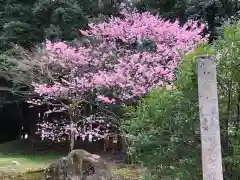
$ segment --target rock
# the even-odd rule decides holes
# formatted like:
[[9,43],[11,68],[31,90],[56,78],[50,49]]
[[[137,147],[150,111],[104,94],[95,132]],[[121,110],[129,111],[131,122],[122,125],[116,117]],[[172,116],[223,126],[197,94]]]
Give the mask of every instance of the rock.
[[67,157],[62,157],[64,158],[61,158],[57,160],[51,164],[50,165],[45,171],[45,176],[46,180],[67,180],[68,178],[68,174],[69,172],[67,171],[71,171],[70,168],[71,164],[69,164],[69,161]]
[[106,163],[101,157],[95,154],[92,154],[84,150],[78,149],[79,150],[74,150],[69,153],[68,156],[60,158],[54,162],[45,170],[44,175],[46,180],[108,180],[111,178],[111,174],[107,164]]

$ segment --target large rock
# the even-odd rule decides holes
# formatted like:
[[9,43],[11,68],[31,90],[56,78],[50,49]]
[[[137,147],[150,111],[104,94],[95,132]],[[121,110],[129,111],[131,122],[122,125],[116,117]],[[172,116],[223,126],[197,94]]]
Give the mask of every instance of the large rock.
[[95,154],[92,154],[84,150],[78,149],[79,150],[74,150],[69,153],[68,156],[64,157],[61,158],[52,163],[45,171],[44,176],[46,180],[110,180],[111,178],[111,174],[107,164],[101,157]]

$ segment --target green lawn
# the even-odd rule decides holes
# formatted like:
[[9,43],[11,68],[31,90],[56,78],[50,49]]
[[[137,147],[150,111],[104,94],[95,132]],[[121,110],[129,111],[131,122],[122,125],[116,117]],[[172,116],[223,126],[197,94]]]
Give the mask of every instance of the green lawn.
[[[29,147],[18,142],[14,142],[0,145],[0,180],[42,180],[42,172],[35,172],[45,168],[52,162],[60,157],[65,156],[56,153],[40,152],[33,151],[29,151]],[[116,175],[120,175],[125,177],[125,180],[134,180],[139,179],[139,173],[137,169],[128,166],[120,167],[113,165],[112,173]]]
[[[27,155],[3,155],[1,156],[0,157],[0,180],[41,180],[42,176],[42,172],[34,172],[37,170],[43,169],[47,167],[51,162],[60,157],[56,155],[43,156],[31,155],[25,156]],[[113,174],[118,175],[124,176],[126,180],[134,180],[138,179],[139,175],[139,174],[136,169],[128,167],[124,167],[126,168],[118,168],[112,170]],[[16,164],[16,162],[18,163],[20,164]]]
[[61,157],[64,155],[56,155],[56,153],[40,152],[37,151],[31,148],[31,146],[25,141],[15,141],[7,143],[3,144],[0,144],[0,180],[40,180],[42,175],[42,172],[38,173],[29,173],[46,168],[48,165],[56,159]]
[[14,154],[10,154],[12,155],[0,155],[0,171],[9,172],[14,172],[21,173],[29,171],[33,171],[35,170],[42,169],[48,166],[51,162],[60,157],[61,156],[55,155],[42,156],[38,155],[24,155],[18,154],[20,155]]
[[51,162],[60,157],[61,156],[55,155],[42,156],[38,155],[29,155],[13,154],[9,154],[11,155],[3,154],[5,155],[0,155],[0,180],[41,180],[43,175],[42,172],[35,173],[34,171],[40,170],[46,168]]
[[42,169],[48,166],[51,162],[60,157],[64,155],[57,155],[52,153],[44,152],[39,152],[31,148],[30,144],[26,141],[21,140],[19,141],[15,141],[3,144],[0,145],[0,172],[11,173],[21,173]]

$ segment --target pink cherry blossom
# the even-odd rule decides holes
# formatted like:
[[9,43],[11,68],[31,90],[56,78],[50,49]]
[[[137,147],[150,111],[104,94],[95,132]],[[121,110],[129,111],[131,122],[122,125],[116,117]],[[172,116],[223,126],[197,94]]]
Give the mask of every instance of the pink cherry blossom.
[[[133,9],[125,8],[122,9],[122,13],[126,18],[111,17],[108,22],[94,24],[90,24],[90,29],[87,31],[80,30],[81,34],[95,39],[86,44],[83,44],[77,47],[72,47],[63,42],[54,43],[47,40],[45,48],[49,57],[45,63],[55,67],[61,67],[59,73],[63,73],[61,81],[57,81],[51,86],[44,84],[33,83],[36,92],[41,95],[50,95],[56,98],[64,96],[67,97],[75,96],[78,98],[86,99],[89,92],[96,92],[97,98],[95,99],[107,104],[115,103],[120,104],[129,101],[133,102],[140,98],[152,89],[156,87],[160,87],[174,79],[174,73],[181,59],[179,52],[186,53],[192,52],[198,43],[203,43],[207,42],[207,36],[203,38],[200,34],[206,26],[196,21],[188,21],[184,26],[180,26],[178,21],[171,22],[161,19],[158,15],[154,16],[148,12],[140,13]],[[155,46],[151,50],[139,51],[138,46],[143,46],[145,41]],[[45,131],[41,133],[47,136],[54,136],[54,125],[48,124],[47,126],[52,127],[51,133],[46,135],[47,131],[45,126]],[[171,89],[172,85],[167,85],[166,89]],[[75,130],[79,134],[85,135],[81,131]],[[61,133],[67,129],[67,125]],[[95,134],[91,131],[95,137],[97,132]],[[112,98],[108,96],[110,93]]]
[[102,101],[106,103],[113,103],[117,100],[113,99],[110,99],[107,97],[100,95],[98,95],[97,98],[101,101]]

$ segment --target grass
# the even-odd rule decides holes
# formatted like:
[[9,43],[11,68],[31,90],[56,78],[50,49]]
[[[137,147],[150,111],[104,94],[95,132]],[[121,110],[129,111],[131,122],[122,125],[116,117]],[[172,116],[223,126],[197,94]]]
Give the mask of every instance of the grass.
[[42,179],[42,173],[30,173],[41,169],[42,169],[46,168],[51,162],[58,158],[59,158],[59,156],[53,155],[46,156],[32,155],[28,155],[14,154],[16,155],[10,154],[12,155],[1,155],[0,158],[0,180],[38,180]]
[[124,177],[125,179],[126,180],[139,180],[139,178],[141,175],[141,173],[135,168],[131,168],[127,167],[127,168],[116,169],[111,172],[115,175],[119,175]]
[[60,157],[61,156],[53,155],[44,156],[36,155],[26,155],[16,154],[14,155],[1,155],[0,158],[0,171],[9,172],[24,173],[22,172],[32,171],[45,168],[52,162],[56,159]]
[[[41,180],[43,175],[42,172],[38,172],[34,173],[34,171],[35,171],[46,168],[51,162],[60,157],[61,156],[55,155],[50,155],[42,157],[37,155],[1,155],[0,158],[0,180]],[[123,168],[119,168],[113,169],[112,173],[115,175],[119,175],[124,177],[127,180],[137,180],[139,176],[139,172],[135,169],[131,167],[125,167]],[[18,162],[19,164],[14,163],[14,162]]]
[[43,174],[41,173],[36,173],[32,174],[22,173],[23,174],[19,173],[14,174],[2,173],[2,175],[0,171],[0,180],[42,180],[43,178]]
[[[42,172],[38,172],[32,173],[35,171],[46,168],[50,163],[64,155],[53,153],[38,153],[29,151],[29,147],[21,142],[14,142],[0,145],[0,180],[42,180]],[[113,170],[113,174],[123,176],[125,180],[135,180],[139,179],[139,173],[137,169],[130,167],[126,166],[122,168],[116,166]]]
[[56,154],[57,153],[39,152],[37,151],[32,149],[28,142],[19,140],[21,141],[15,141],[3,144],[0,144],[0,180],[41,180],[43,175],[42,172],[38,173],[29,173],[46,168],[50,163],[59,158],[63,156],[64,155]]
[[56,159],[62,156],[58,155],[53,155],[49,154],[48,156],[34,155],[11,154],[10,154],[4,154],[0,155],[0,180],[41,180],[42,178],[43,172],[31,173],[45,168],[52,162]]

